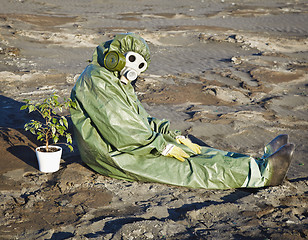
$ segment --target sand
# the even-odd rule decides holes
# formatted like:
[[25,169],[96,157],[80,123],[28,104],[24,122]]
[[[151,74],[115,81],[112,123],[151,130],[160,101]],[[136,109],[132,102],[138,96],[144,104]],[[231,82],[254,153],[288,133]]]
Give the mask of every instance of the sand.
[[[308,5],[305,0],[291,1],[205,1],[164,1],[160,0],[144,1],[95,1],[20,0],[16,1],[2,1],[0,12],[0,153],[0,210],[2,217],[0,221],[0,239],[308,239],[307,205],[308,134],[308,54]],[[242,189],[222,191],[182,188],[158,184],[122,181],[104,177],[94,172],[82,163],[76,144],[74,153],[64,150],[60,170],[52,175],[39,172],[33,149],[39,144],[31,134],[23,130],[23,125],[32,117],[23,111],[18,111],[24,98],[40,100],[54,91],[67,98],[76,80],[88,63],[96,46],[122,32],[137,32],[148,42],[151,52],[151,63],[148,70],[140,77],[135,86],[140,100],[153,117],[169,119],[173,128],[181,130],[201,145],[206,145],[225,150],[249,154],[256,157],[262,155],[264,145],[277,135],[285,132],[296,146],[293,162],[283,185],[261,189]]]

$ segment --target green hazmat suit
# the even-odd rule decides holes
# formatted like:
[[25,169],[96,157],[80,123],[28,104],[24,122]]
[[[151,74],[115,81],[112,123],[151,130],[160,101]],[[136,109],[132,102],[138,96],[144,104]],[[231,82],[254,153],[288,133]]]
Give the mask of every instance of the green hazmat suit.
[[[247,155],[223,151],[207,147],[202,147],[201,154],[197,155],[184,145],[176,143],[175,137],[181,132],[169,130],[169,121],[156,119],[148,114],[139,101],[131,84],[123,84],[119,79],[119,72],[112,72],[104,67],[104,56],[110,51],[116,51],[123,54],[129,51],[139,53],[150,64],[150,52],[147,44],[142,38],[134,34],[119,34],[113,39],[98,46],[94,52],[92,61],[81,74],[72,90],[71,97],[77,106],[70,109],[75,135],[82,160],[90,167],[99,173],[110,177],[132,181],[155,182],[194,188],[219,189],[225,189],[245,187],[263,187],[268,180],[268,171],[267,166]],[[183,162],[161,154],[167,144],[174,144],[182,149],[191,156]]]

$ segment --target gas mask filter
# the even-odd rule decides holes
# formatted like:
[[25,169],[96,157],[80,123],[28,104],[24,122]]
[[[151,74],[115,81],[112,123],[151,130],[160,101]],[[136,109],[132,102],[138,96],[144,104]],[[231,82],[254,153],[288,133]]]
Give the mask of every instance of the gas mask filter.
[[137,79],[141,72],[145,71],[147,67],[147,63],[141,55],[137,53],[130,51],[128,52],[124,55],[120,53],[113,51],[109,51],[106,55],[104,59],[104,64],[107,69],[111,71],[119,71],[120,73],[120,80],[126,85],[129,81],[133,81]]

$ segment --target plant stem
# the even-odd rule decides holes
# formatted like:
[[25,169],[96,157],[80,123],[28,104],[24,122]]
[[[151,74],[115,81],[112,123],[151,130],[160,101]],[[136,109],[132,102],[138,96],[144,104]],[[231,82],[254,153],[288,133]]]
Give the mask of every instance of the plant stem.
[[50,117],[51,119],[51,113],[50,108],[48,112],[49,114],[49,119],[47,117],[46,120],[47,131],[45,136],[46,138],[45,142],[46,140],[46,149],[47,153],[49,149],[48,150],[49,144],[49,135],[48,124]]
[[46,152],[48,152],[49,141],[48,137],[49,131],[46,133],[46,140],[45,138],[46,144]]

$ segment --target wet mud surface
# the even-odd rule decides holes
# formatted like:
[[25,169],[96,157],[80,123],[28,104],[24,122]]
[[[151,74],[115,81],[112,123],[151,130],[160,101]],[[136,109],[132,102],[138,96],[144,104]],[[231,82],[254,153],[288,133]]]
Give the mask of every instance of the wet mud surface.
[[[307,208],[308,134],[308,54],[308,4],[304,1],[159,1],[126,1],[125,7],[120,1],[45,1],[24,0],[2,2],[0,13],[0,152],[0,213],[0,239],[308,239]],[[45,174],[38,171],[34,149],[39,144],[32,135],[23,130],[23,125],[34,116],[19,110],[23,99],[28,98],[40,100],[54,91],[67,98],[79,75],[87,65],[96,46],[100,43],[110,39],[118,32],[137,32],[148,42],[151,52],[151,65],[135,84],[138,97],[152,116],[169,119],[172,127],[190,135],[198,143],[225,150],[249,154],[255,157],[262,156],[264,145],[277,135],[284,133],[289,135],[296,148],[293,161],[284,184],[280,186],[261,189],[244,189],[221,191],[179,188],[165,185],[122,181],[104,177],[94,172],[82,163],[76,145],[74,154],[64,151],[59,172],[51,174]]]

